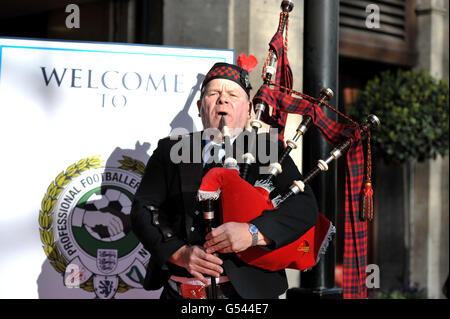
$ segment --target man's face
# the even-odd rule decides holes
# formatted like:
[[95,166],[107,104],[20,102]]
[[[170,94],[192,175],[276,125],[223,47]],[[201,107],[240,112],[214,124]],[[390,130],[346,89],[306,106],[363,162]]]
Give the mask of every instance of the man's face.
[[250,117],[250,110],[251,104],[246,93],[241,86],[234,82],[226,79],[214,79],[209,82],[206,87],[204,93],[203,98],[197,102],[203,125],[205,129],[212,128],[222,129],[222,116],[218,113],[226,113],[225,118],[227,126],[230,127],[231,135],[239,129],[244,129],[246,122]]

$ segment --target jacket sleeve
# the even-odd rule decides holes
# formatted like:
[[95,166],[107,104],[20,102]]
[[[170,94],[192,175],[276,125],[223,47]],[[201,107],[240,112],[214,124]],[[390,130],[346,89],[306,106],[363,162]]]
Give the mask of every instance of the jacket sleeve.
[[[272,249],[277,249],[293,242],[299,238],[317,223],[318,215],[318,207],[316,199],[310,186],[306,184],[305,191],[294,196],[281,203],[278,208],[271,210],[266,210],[259,216],[250,222],[258,227],[259,231],[274,242],[268,248]],[[287,156],[282,165],[282,173],[274,179],[275,188],[281,193],[286,192],[294,180],[302,180],[303,178],[290,156]],[[285,147],[281,144],[280,151]]]
[[131,221],[133,231],[144,247],[147,250],[151,253],[151,258],[162,268],[175,251],[186,243],[179,238],[171,227],[166,213],[161,208],[167,196],[167,172],[172,164],[168,159],[169,152],[167,152],[168,141],[163,139],[159,143],[147,164],[141,183],[135,194],[131,212]]

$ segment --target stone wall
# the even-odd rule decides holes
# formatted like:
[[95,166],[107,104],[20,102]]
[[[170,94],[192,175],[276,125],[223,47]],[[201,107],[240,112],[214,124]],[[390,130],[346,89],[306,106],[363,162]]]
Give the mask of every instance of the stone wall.
[[[410,281],[418,284],[426,289],[428,298],[443,298],[442,288],[449,274],[448,193],[448,172],[449,158],[446,156],[420,163],[416,163],[412,172],[412,188],[413,195],[409,223],[410,236],[409,240],[410,250]],[[435,77],[439,79],[448,79],[449,75],[448,65],[449,49],[448,42],[449,2],[444,0],[417,0],[417,40],[418,60],[417,69],[428,70]]]

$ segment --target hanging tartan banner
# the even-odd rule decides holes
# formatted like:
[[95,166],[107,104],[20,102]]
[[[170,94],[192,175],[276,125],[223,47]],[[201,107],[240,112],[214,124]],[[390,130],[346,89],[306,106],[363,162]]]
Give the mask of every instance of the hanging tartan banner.
[[[314,124],[329,144],[335,147],[345,141],[350,141],[346,157],[345,198],[344,257],[343,270],[344,274],[343,295],[345,299],[367,298],[366,280],[367,248],[367,214],[371,221],[373,214],[372,190],[370,186],[370,152],[368,158],[368,165],[365,194],[360,215],[360,195],[363,191],[364,173],[364,157],[361,136],[361,128],[369,135],[368,126],[362,127],[340,112],[325,104],[330,109],[347,119],[351,124],[342,124],[334,121],[326,116],[319,105],[318,100],[301,93],[292,90],[293,80],[291,68],[287,56],[287,36],[284,40],[281,25],[285,24],[287,33],[287,13],[283,12],[280,17],[280,25],[269,45],[270,51],[269,56],[263,69],[263,75],[264,83],[255,96],[253,100],[254,105],[263,102],[272,107],[272,113],[266,112],[262,115],[262,120],[273,128],[277,128],[282,139],[288,113],[298,114],[311,117]],[[269,61],[274,54],[278,59],[275,82],[265,77]],[[298,98],[291,95],[298,95]]]

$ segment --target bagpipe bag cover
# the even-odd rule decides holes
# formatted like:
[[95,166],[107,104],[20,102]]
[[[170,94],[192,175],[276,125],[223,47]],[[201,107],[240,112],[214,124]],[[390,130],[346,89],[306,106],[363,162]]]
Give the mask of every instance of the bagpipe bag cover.
[[[249,222],[261,215],[264,210],[269,210],[274,209],[272,202],[269,198],[269,194],[267,190],[261,187],[257,187],[253,186],[241,178],[237,170],[216,167],[212,169],[203,177],[199,192],[199,198],[211,198],[211,194],[220,194],[222,213],[222,219],[223,223],[230,222]],[[317,223],[297,240],[287,245],[275,250],[271,250],[256,246],[236,254],[240,259],[248,264],[272,271],[288,268],[300,270],[305,270],[314,266],[326,249],[332,232],[334,232],[334,227],[328,219],[319,213]],[[301,214],[301,210],[297,213]]]

